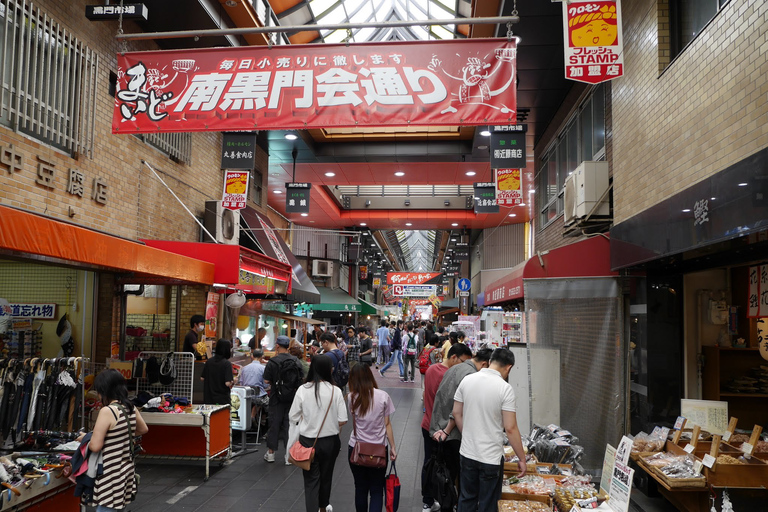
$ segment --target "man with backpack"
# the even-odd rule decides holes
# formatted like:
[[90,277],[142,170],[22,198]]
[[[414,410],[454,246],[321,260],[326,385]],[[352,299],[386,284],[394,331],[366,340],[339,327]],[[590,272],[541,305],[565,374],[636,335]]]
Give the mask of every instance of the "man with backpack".
[[269,426],[267,437],[267,444],[268,450],[263,458],[270,463],[275,462],[275,453],[278,448],[280,439],[285,443],[287,452],[287,445],[289,434],[289,411],[296,391],[302,383],[302,368],[298,359],[289,353],[289,349],[291,341],[287,336],[282,335],[277,337],[275,346],[277,355],[269,360],[264,370],[263,378],[265,384],[270,386],[270,395],[268,412]]
[[416,358],[419,352],[419,345],[420,339],[418,333],[410,323],[406,325],[405,335],[403,337],[404,366],[403,381],[414,383]]
[[[434,467],[439,461],[430,461],[436,448],[436,441],[431,437],[429,432],[435,396],[444,376],[448,369],[471,358],[473,354],[467,345],[458,344],[449,349],[448,358],[439,363],[430,366],[425,375],[423,400],[424,404],[424,413],[421,426],[424,443],[424,461],[422,469],[422,486],[423,510],[433,512],[441,510],[440,503],[451,506],[450,499],[446,500],[441,496],[437,496],[438,499],[443,498],[442,502],[436,502],[433,494],[431,477],[434,478]],[[436,336],[431,342],[436,343]]]
[[324,333],[320,338],[323,353],[329,356],[333,362],[334,368],[332,374],[334,381],[339,388],[344,391],[349,378],[350,367],[345,356],[338,347],[336,337],[329,333]]

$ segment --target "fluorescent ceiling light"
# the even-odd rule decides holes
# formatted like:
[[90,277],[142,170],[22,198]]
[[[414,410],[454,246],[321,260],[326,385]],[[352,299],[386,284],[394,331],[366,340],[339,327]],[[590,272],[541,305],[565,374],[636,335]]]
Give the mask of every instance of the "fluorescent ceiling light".
[[488,130],[484,130],[480,132],[480,135],[483,136],[487,137],[491,135],[491,132]]
[[476,174],[476,172],[474,171],[469,171],[464,174],[467,176],[475,176]]
[[292,133],[289,133],[285,135],[285,139],[293,141],[294,140],[298,139],[298,136]]
[[405,175],[406,174],[402,171],[398,171],[393,174],[396,176],[401,177]]
[[330,177],[334,177],[335,175],[335,173],[333,172],[327,172],[326,171],[325,176]]

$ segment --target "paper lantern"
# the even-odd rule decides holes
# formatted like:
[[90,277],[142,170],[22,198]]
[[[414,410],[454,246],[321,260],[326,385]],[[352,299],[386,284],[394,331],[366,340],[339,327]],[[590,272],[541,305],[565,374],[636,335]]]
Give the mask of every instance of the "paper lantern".
[[248,316],[238,316],[237,321],[237,329],[243,331],[248,329],[250,322],[250,317]]

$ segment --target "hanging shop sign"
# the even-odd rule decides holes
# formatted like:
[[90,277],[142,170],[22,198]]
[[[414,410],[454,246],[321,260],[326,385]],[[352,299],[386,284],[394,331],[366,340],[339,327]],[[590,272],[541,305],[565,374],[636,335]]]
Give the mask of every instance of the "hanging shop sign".
[[391,288],[394,296],[399,297],[428,297],[431,295],[436,293],[436,285],[393,285]]
[[356,262],[359,258],[362,251],[362,242],[350,242],[348,246],[347,257],[347,262],[352,263]]
[[474,211],[476,214],[483,213],[499,213],[499,207],[496,201],[496,183],[491,182],[474,183]]
[[122,18],[123,20],[128,19],[148,19],[148,7],[142,3],[125,3],[121,5],[87,5],[85,12],[86,18],[93,21],[103,21],[108,20],[117,21]]
[[247,194],[250,175],[249,171],[231,171],[227,170],[224,175],[224,187],[222,199],[222,207],[231,210],[239,210],[246,207]]
[[522,132],[514,132],[506,131],[498,132],[494,131],[491,135],[490,150],[490,163],[492,169],[509,168],[526,168],[526,134]]
[[387,275],[387,283],[391,285],[398,284],[435,284],[439,282],[442,274],[437,272],[420,273],[400,272],[389,272]]
[[361,265],[360,264],[359,269],[360,280],[367,280],[368,276],[368,266],[366,265]]
[[748,294],[748,310],[747,314],[748,318],[768,317],[768,265],[750,266],[748,274],[749,281]]
[[571,0],[563,3],[565,67],[567,79],[593,84],[600,83],[623,76],[623,45],[620,0],[597,1],[583,0]]
[[459,242],[455,244],[455,249],[453,252],[454,258],[460,261],[465,261],[469,260],[469,243],[465,242]]
[[210,338],[217,338],[218,328],[217,322],[218,320],[219,295],[210,291],[207,295],[207,300],[205,318],[206,318],[205,329],[205,337]]
[[379,277],[374,277],[373,280],[372,284],[374,289],[377,289],[381,287],[381,278]]
[[243,269],[239,269],[239,278],[237,288],[242,290],[247,293],[260,294],[273,294],[275,291],[275,281],[267,277]]
[[513,169],[505,168],[495,170],[496,176],[496,198],[498,206],[505,206],[509,207],[518,205],[523,203],[522,178],[522,169]]
[[221,169],[241,169],[250,170],[255,168],[256,137],[256,133],[224,133],[222,145]]
[[309,213],[310,196],[311,188],[311,183],[286,183],[286,213]]
[[503,39],[470,40],[388,42],[384,43],[296,45],[137,52],[118,54],[118,81],[112,128],[114,133],[220,131],[409,125],[465,125],[514,124],[516,120],[516,42]]
[[15,318],[26,319],[54,320],[56,317],[57,303],[44,304],[9,303],[11,304],[0,304],[0,317],[9,316]]

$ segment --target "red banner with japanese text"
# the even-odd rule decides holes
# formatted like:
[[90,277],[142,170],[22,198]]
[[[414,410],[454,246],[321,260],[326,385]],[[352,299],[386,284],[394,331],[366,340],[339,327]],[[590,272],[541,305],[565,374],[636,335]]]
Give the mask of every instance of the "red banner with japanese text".
[[514,124],[516,120],[516,49],[514,41],[503,39],[464,40],[339,44],[222,48],[118,53],[118,78],[112,129],[114,133],[218,131],[407,125],[454,125]]
[[620,0],[571,0],[563,2],[565,67],[567,79],[593,84],[599,83],[617,78],[623,75],[623,45]]
[[391,285],[402,284],[413,284],[417,285],[422,284],[439,284],[442,279],[442,273],[438,272],[415,273],[411,272],[387,272],[387,284]]

